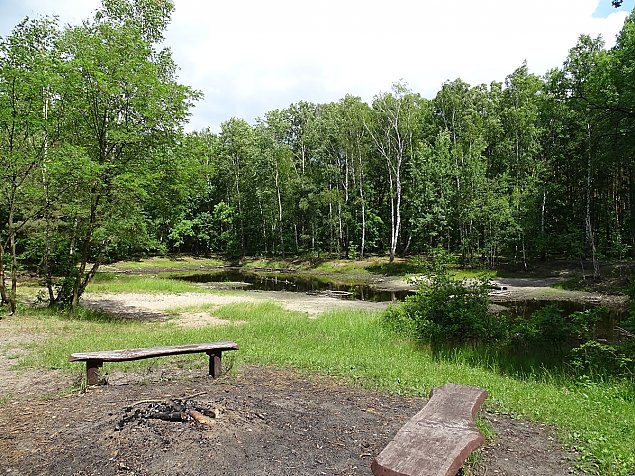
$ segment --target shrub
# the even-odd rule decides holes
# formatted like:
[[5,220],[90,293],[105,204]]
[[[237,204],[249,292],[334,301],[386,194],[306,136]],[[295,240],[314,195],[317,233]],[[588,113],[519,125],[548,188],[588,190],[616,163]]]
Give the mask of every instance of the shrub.
[[416,294],[407,298],[401,305],[391,307],[384,315],[384,320],[392,328],[415,337],[440,342],[448,341],[457,342],[473,341],[491,337],[495,330],[496,319],[488,312],[488,296],[489,282],[484,279],[457,280],[448,273],[448,262],[445,256],[436,254],[427,266],[427,276],[421,280]]
[[633,377],[635,371],[633,355],[628,353],[628,347],[611,345],[593,340],[589,340],[583,344],[573,349],[570,356],[570,363],[573,368],[578,374],[592,376],[598,375],[605,377]]
[[513,344],[529,347],[545,347],[555,350],[569,349],[594,337],[596,324],[600,319],[601,314],[606,311],[602,308],[592,309],[584,311],[575,312],[567,316],[563,315],[563,310],[559,308],[557,304],[551,304],[533,312],[529,319],[519,318],[513,322],[511,331]]

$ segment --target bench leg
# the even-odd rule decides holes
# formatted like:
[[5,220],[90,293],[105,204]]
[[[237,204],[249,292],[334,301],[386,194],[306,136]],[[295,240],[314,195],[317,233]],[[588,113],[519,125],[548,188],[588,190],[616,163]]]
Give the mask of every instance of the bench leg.
[[209,357],[209,375],[215,378],[219,377],[222,372],[222,365],[221,361],[222,351],[211,351],[207,353]]
[[86,360],[86,373],[88,385],[99,385],[99,371],[98,369],[102,367],[103,363],[102,361],[94,360]]

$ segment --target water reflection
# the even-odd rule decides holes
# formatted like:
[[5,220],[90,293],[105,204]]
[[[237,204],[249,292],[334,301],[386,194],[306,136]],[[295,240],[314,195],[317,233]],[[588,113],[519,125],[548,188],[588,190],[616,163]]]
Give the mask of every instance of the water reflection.
[[278,274],[266,274],[242,271],[238,269],[230,269],[214,273],[199,273],[182,276],[174,276],[174,278],[199,283],[213,283],[222,284],[224,289],[303,292],[309,294],[323,294],[338,298],[378,302],[403,300],[407,295],[412,294],[412,291],[382,290],[367,284],[354,284],[329,281],[314,276]]

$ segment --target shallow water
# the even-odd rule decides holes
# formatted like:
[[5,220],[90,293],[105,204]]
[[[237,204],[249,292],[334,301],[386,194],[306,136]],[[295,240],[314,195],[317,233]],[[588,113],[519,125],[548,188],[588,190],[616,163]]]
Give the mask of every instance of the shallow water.
[[412,291],[392,291],[382,290],[370,285],[358,283],[354,284],[326,280],[322,278],[303,275],[291,276],[287,274],[282,275],[269,273],[264,274],[252,272],[246,272],[236,269],[232,269],[214,273],[198,273],[181,276],[175,276],[175,278],[198,283],[225,283],[225,288],[247,290],[278,291],[299,292],[311,294],[326,294],[343,299],[349,299],[366,301],[381,302],[403,300]]

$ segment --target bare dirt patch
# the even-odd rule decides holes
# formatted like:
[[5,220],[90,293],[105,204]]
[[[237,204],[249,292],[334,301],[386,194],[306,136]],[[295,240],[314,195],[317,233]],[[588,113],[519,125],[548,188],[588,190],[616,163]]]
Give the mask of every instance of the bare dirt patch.
[[[2,338],[0,342],[0,404],[11,401],[45,397],[56,394],[72,384],[72,378],[59,371],[53,370],[46,371],[27,369],[14,369],[20,358],[28,353],[28,345],[36,340],[41,334],[35,334],[26,329],[21,329],[12,322],[12,317],[0,319],[0,334]],[[0,412],[4,409],[0,406]]]
[[[90,388],[87,392],[43,401],[36,398],[0,406],[0,468],[4,474],[41,475],[278,475],[371,475],[370,463],[403,424],[424,405],[425,399],[399,397],[351,387],[331,378],[305,375],[292,371],[258,367],[241,367],[236,374],[213,380],[198,373],[175,369],[130,374],[108,386]],[[573,455],[560,447],[547,428],[486,412],[484,416],[499,436],[484,449],[478,462],[464,473],[479,475],[568,475]],[[209,425],[148,419],[125,424],[117,430],[119,423],[134,402],[184,397],[194,395],[198,404],[217,409],[219,416]],[[143,409],[148,402],[134,406]]]
[[492,301],[497,302],[537,300],[567,301],[588,304],[599,305],[605,305],[615,307],[623,306],[626,302],[626,296],[621,295],[582,291],[560,289],[552,287],[555,284],[562,281],[562,278],[554,277],[546,278],[498,278],[494,281],[498,286],[506,288],[504,290],[496,291],[492,293],[491,297]]

